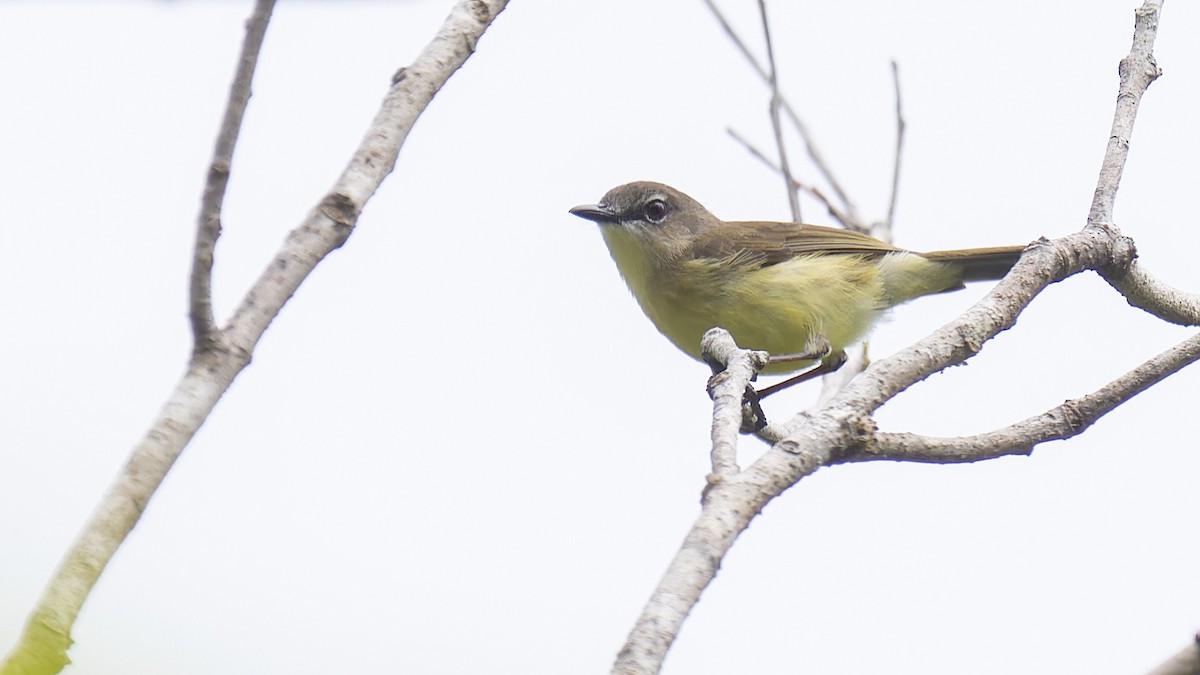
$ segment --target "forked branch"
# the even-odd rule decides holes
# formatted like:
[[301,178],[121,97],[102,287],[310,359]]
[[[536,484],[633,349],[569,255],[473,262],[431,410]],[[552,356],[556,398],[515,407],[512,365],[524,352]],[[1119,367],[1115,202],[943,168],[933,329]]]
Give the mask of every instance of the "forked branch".
[[321,260],[347,240],[361,210],[393,168],[401,146],[411,128],[442,85],[470,57],[479,38],[508,2],[504,0],[462,0],[456,4],[437,34],[411,64],[394,78],[380,109],[349,164],[330,191],[292,232],[223,329],[214,330],[209,292],[212,248],[219,230],[219,208],[233,148],[253,69],[254,41],[261,41],[270,2],[260,2],[252,19],[214,160],[201,214],[192,280],[192,325],[198,339],[186,372],[141,442],[133,449],[126,463],[54,573],[29,616],[22,635],[0,665],[0,675],[46,675],[59,672],[66,663],[71,628],[92,587],[138,519],[177,458],[240,371],[248,364],[252,351],[274,317]]

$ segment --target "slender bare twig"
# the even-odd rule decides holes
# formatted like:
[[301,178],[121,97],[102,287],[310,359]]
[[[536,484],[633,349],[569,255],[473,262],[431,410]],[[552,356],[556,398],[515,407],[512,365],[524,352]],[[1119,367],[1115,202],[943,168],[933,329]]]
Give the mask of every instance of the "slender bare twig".
[[363,207],[392,169],[406,136],[439,89],[473,52],[476,42],[506,4],[508,0],[462,0],[456,4],[438,32],[407,69],[398,73],[362,143],[332,189],[291,233],[225,327],[216,333],[211,348],[194,351],[186,372],[146,434],[133,452],[53,575],[28,618],[21,637],[0,665],[0,675],[46,675],[59,672],[67,661],[71,627],[97,579],[134,526],[162,480],[239,372],[248,364],[255,345],[286,302],[325,256],[346,241]]
[[897,62],[893,59],[891,63],[895,95],[895,109],[897,129],[891,191],[885,224],[887,232],[890,234],[894,221],[896,206],[898,198],[899,183],[902,161],[902,154],[906,129],[906,124],[903,112],[900,83]]
[[1111,224],[1116,194],[1127,158],[1135,119],[1142,95],[1161,72],[1156,63],[1152,52],[1156,37],[1162,0],[1147,0],[1135,12],[1135,30],[1130,52],[1119,64],[1120,83],[1113,122],[1087,222],[1094,226]]
[[[849,214],[851,222],[861,222],[855,206],[833,173],[831,168],[819,150],[812,134],[791,105],[786,97],[780,93],[779,97],[782,109],[803,141],[806,152],[824,180],[828,183],[843,206],[839,209]],[[764,82],[769,83],[771,78],[768,69],[761,64],[712,0],[703,0],[734,44]]]
[[851,216],[847,213],[842,212],[822,190],[815,186],[811,186],[797,180],[794,185],[796,189],[809,195],[824,206],[827,212],[838,224],[847,229],[863,232],[865,229],[863,225],[852,220]]
[[275,4],[274,0],[259,0],[246,26],[246,35],[208,171],[199,214],[190,283],[190,318],[193,335],[193,350],[200,351],[212,348],[215,336],[215,321],[212,308],[211,277],[216,243],[221,231],[221,209],[229,178],[234,150],[251,93],[252,80],[268,23]]
[[747,139],[741,135],[733,128],[727,128],[727,134],[744,147],[754,157],[760,161],[776,173],[780,173],[779,167],[761,150]]
[[851,200],[847,192],[834,174],[831,166],[826,160],[816,144],[813,136],[805,124],[786,98],[780,94],[782,109],[803,141],[806,152],[810,160],[833,191],[837,198],[843,203],[842,209],[848,214],[853,222],[861,222],[855,203]]
[[724,15],[712,0],[704,0],[705,4],[710,10],[730,39],[760,76],[765,81],[769,81],[768,71],[764,68],[755,56],[751,53],[746,44],[737,33]]
[[1200,359],[1200,334],[1190,338],[1156,356],[1092,393],[1066,402],[1041,414],[997,430],[969,437],[953,438],[936,438],[907,433],[879,433],[859,451],[840,460],[846,462],[884,460],[947,463],[975,462],[1015,454],[1030,454],[1036,445],[1053,440],[1064,440],[1080,434],[1101,418],[1138,394]]
[[769,114],[776,143],[780,169],[784,182],[793,223],[802,221],[799,199],[795,186],[796,182],[792,175],[787,157],[786,144],[783,137],[780,115],[781,100],[778,85],[778,74],[765,0],[759,0],[758,4],[768,60],[769,70],[768,82],[771,90],[771,97],[769,107]]
[[[848,214],[844,213],[819,189],[814,186],[810,186],[793,178],[793,189],[806,193],[821,203],[835,220],[845,228],[860,231],[866,231],[864,226],[851,220]],[[757,147],[751,143],[732,128],[728,128],[727,133],[736,141],[742,145],[754,157],[760,161],[773,171],[781,174],[780,168]]]

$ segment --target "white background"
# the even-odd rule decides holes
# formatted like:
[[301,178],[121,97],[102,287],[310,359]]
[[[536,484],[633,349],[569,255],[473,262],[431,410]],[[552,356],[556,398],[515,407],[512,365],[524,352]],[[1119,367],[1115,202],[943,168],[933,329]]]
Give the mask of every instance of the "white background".
[[[707,368],[684,357],[656,333],[625,290],[593,225],[565,212],[630,179],[673,183],[728,219],[787,217],[779,181],[724,134],[729,125],[769,149],[768,95],[700,2],[516,0],[427,110],[347,245],[324,262],[268,331],[251,363],[185,453],[94,591],[75,626],[72,673],[603,673],[694,517],[708,464]],[[1140,673],[1187,643],[1200,623],[1195,369],[1143,394],[1073,441],[1044,445],[1031,456],[965,466],[859,465],[822,470],[770,504],[734,548],[668,657],[665,673]],[[186,288],[195,213],[249,2],[2,3],[0,7],[0,209],[7,220],[0,252],[0,406],[0,650],[8,648],[58,560],[181,374],[189,349]],[[915,250],[1018,243],[1066,234],[1083,226],[1111,121],[1119,60],[1130,48],[1134,1],[980,2],[777,2],[770,5],[784,89],[868,218],[885,213],[894,129],[889,59],[899,60],[909,132],[895,240]],[[270,26],[234,167],[215,271],[216,313],[226,317],[273,252],[344,167],[398,66],[406,65],[435,32],[451,3],[281,3]],[[1054,286],[972,363],[915,386],[879,412],[881,429],[947,435],[983,432],[1085,394],[1192,333],[1131,309],[1093,273]],[[1155,53],[1164,72],[1143,103],[1115,215],[1150,270],[1183,288],[1198,288],[1194,207],[1200,151],[1200,8],[1168,1]],[[949,320],[987,287],[902,306],[873,335],[871,353],[881,358]],[[815,400],[815,384],[769,400],[768,413],[784,418]],[[758,45],[755,2],[726,0],[727,11]],[[743,463],[763,447],[745,438]],[[806,219],[829,222],[811,202]]]

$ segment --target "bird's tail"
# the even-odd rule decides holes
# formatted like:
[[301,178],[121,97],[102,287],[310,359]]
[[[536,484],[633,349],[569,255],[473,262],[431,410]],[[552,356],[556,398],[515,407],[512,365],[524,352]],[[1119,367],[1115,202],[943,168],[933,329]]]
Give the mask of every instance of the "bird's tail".
[[995,247],[937,251],[919,254],[924,258],[933,261],[951,263],[960,267],[962,271],[962,281],[967,282],[1001,279],[1015,265],[1025,248],[1024,246],[1002,246]]

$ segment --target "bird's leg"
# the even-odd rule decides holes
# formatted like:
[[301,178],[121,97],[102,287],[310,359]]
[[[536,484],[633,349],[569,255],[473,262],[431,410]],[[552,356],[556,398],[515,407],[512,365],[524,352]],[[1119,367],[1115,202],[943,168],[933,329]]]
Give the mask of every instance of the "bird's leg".
[[836,353],[827,354],[820,363],[806,371],[788,379],[756,391],[756,395],[760,399],[797,384],[837,371],[846,363],[847,357],[843,350]]
[[772,354],[768,356],[768,364],[777,363],[785,363],[789,362],[823,360],[832,355],[832,346],[828,339],[819,334],[811,337],[802,352],[779,354]]
[[835,354],[828,339],[820,335],[815,335],[810,339],[803,352],[787,354],[770,355],[767,363],[783,363],[801,361],[821,360],[817,365],[791,378],[756,391],[756,395],[759,399],[792,386],[838,370],[848,360],[844,350],[838,350]]
[[833,353],[831,344],[825,337],[817,335],[810,340],[804,352],[768,356],[768,363],[783,363],[787,362],[821,360],[818,364],[808,370],[793,377],[756,391],[751,384],[747,386],[743,398],[743,417],[742,432],[747,433],[756,433],[767,426],[767,420],[760,403],[762,398],[791,386],[838,370],[848,359],[843,349]]
[[[767,426],[766,416],[760,404],[761,398],[791,386],[838,370],[848,360],[845,352],[841,350],[834,352],[828,339],[820,335],[815,335],[810,338],[803,352],[771,355],[767,355],[767,363],[784,363],[800,361],[820,361],[815,366],[793,377],[760,390],[755,390],[751,383],[746,386],[742,401],[743,407],[743,418],[742,431],[747,433],[759,431]],[[724,370],[725,365],[718,360],[705,358],[714,371],[707,384],[710,397],[716,385],[729,375]],[[751,378],[752,383],[756,378],[756,373]]]

